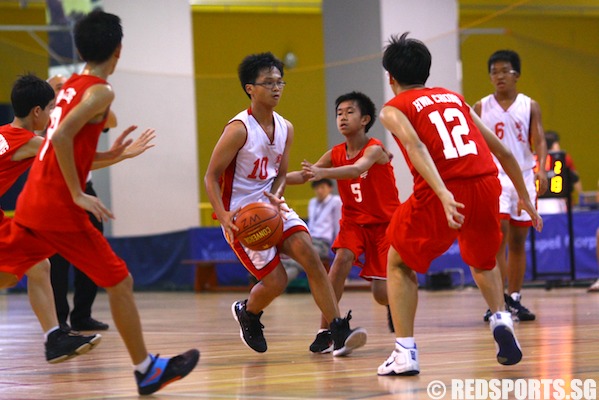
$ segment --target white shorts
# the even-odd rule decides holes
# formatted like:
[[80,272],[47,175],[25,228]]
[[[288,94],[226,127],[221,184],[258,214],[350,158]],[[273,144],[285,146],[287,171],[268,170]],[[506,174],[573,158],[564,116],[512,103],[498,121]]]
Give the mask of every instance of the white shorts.
[[[499,209],[500,215],[504,218],[509,217],[510,220],[522,222],[528,222],[532,220],[528,212],[522,211],[520,216],[518,216],[518,202],[519,198],[516,189],[507,174],[500,172],[498,176],[501,184],[502,190],[499,200]],[[522,171],[524,181],[532,203],[535,204],[537,196],[535,181],[534,171],[531,169],[526,171]]]

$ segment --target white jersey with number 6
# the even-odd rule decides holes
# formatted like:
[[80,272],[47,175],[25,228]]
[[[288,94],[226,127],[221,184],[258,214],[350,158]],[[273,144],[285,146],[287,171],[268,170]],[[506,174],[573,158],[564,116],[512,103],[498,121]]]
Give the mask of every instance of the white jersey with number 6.
[[[519,93],[514,101],[507,110],[504,110],[492,94],[485,97],[481,100],[481,119],[497,136],[506,147],[511,150],[523,171],[531,169],[535,166],[535,162],[531,146],[530,130],[531,108],[531,98],[521,93]],[[504,173],[503,168],[494,156],[494,161],[498,168],[500,173]]]

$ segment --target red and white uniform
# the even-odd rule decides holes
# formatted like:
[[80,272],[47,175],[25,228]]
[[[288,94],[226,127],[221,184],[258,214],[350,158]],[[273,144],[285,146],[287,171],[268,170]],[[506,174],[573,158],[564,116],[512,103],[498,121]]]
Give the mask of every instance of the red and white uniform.
[[[493,94],[487,96],[481,99],[481,119],[497,136],[501,141],[513,154],[521,168],[524,180],[533,204],[537,196],[534,178],[534,169],[536,162],[534,154],[532,150],[530,132],[531,108],[532,99],[520,92],[507,110],[500,105]],[[519,215],[517,206],[519,197],[513,184],[502,168],[498,160],[494,158],[499,174],[499,178],[502,188],[502,193],[500,197],[500,209],[501,217],[505,219],[511,219],[513,224],[525,226],[532,226],[530,214],[523,212]]]
[[[107,84],[105,80],[91,75],[73,75],[64,85],[57,98],[56,106],[51,116],[51,123],[48,129],[47,138],[34,160],[28,179],[18,200],[14,219],[9,237],[0,236],[0,270],[15,274],[20,278],[32,265],[58,252],[84,272],[99,286],[108,287],[118,284],[129,274],[125,262],[115,255],[104,236],[92,225],[85,211],[74,203],[63,177],[50,139],[57,127],[70,111],[80,103],[86,90],[95,84]],[[84,191],[86,179],[96,152],[97,142],[105,123],[105,117],[100,123],[86,124],[77,134],[74,139],[74,157],[81,187]]]
[[[235,121],[241,121],[246,128],[247,134],[246,142],[238,152],[236,157],[227,168],[221,180],[221,188],[223,204],[227,210],[232,210],[253,202],[262,202],[271,203],[263,192],[271,192],[272,186],[279,172],[280,165],[286,145],[288,133],[288,126],[284,118],[277,113],[273,111],[274,129],[274,137],[271,141],[258,122],[252,115],[251,108],[241,112],[229,121],[229,124]],[[276,247],[261,251],[255,251],[245,248],[238,240],[231,245],[233,249],[242,263],[256,278],[261,279],[274,269],[281,261]],[[284,228],[283,241],[293,233],[301,230],[308,231],[305,222],[292,210],[284,221]]]
[[[12,157],[19,148],[27,143],[36,136],[33,132],[7,124],[0,127],[0,196],[4,195],[16,181],[32,164],[34,158],[29,158],[13,162]],[[4,214],[0,206],[0,224],[2,224]]]
[[[374,164],[358,178],[337,180],[338,191],[342,201],[342,215],[340,223],[340,231],[332,246],[334,251],[339,248],[348,248],[353,252],[357,261],[360,255],[365,254],[365,262],[359,275],[365,279],[386,279],[387,252],[390,244],[386,235],[386,230],[393,214],[399,203],[399,198],[391,162],[384,164]],[[355,164],[364,154],[365,150],[371,146],[385,147],[378,139],[370,138],[362,150],[354,158],[348,159],[345,142],[334,146],[331,153],[333,167],[338,167]]]
[[407,201],[399,206],[393,217],[388,230],[392,246],[397,250],[405,263],[418,273],[426,273],[431,261],[445,252],[457,237],[462,257],[467,264],[480,269],[492,269],[495,265],[495,255],[500,245],[501,235],[499,224],[498,201],[500,187],[492,155],[483,137],[470,115],[470,108],[461,95],[443,88],[423,88],[404,91],[385,104],[398,109],[406,115],[430,154],[447,188],[454,194],[455,200],[465,204],[465,208],[459,210],[466,218],[460,231],[449,228],[441,202],[410,161],[399,139],[394,137],[401,149],[414,178],[414,192]]

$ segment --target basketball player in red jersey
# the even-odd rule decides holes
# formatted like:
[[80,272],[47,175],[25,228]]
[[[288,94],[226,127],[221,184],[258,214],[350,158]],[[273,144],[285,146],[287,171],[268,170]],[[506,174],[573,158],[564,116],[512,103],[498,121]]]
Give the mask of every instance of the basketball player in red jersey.
[[[225,127],[213,151],[204,180],[208,196],[215,213],[223,229],[224,236],[245,268],[261,281],[252,288],[248,299],[237,301],[232,305],[232,313],[240,327],[240,336],[244,343],[254,351],[262,353],[267,351],[267,345],[260,320],[264,309],[286,289],[288,278],[280,258],[279,252],[286,254],[301,264],[306,272],[314,301],[330,323],[334,345],[333,356],[345,356],[366,343],[368,333],[362,328],[350,329],[349,321],[352,315],[341,318],[334,292],[323,265],[312,245],[306,224],[297,214],[286,206],[283,197],[290,148],[294,133],[292,124],[275,111],[285,88],[283,64],[271,52],[247,55],[238,67],[238,73],[241,86],[251,102],[250,107],[234,116]],[[239,209],[252,202],[270,202],[276,205],[284,216],[283,237],[278,245],[267,250],[257,251],[246,248],[234,237],[234,219]]]
[[414,178],[414,194],[398,207],[391,221],[388,232],[391,243],[388,256],[388,289],[391,311],[396,333],[395,349],[389,358],[378,367],[378,375],[414,375],[419,373],[418,352],[414,338],[414,323],[417,305],[418,291],[416,272],[426,273],[431,261],[445,252],[457,238],[462,257],[470,267],[473,277],[493,314],[490,319],[490,327],[497,345],[497,362],[506,365],[516,364],[522,359],[522,352],[515,336],[511,316],[505,309],[500,271],[496,266],[495,256],[501,241],[498,198],[501,190],[491,152],[495,155],[514,184],[520,199],[520,206],[529,213],[537,230],[542,230],[542,221],[530,199],[517,161],[512,154],[480,120],[461,95],[440,87],[430,88],[424,86],[430,72],[431,54],[422,42],[407,38],[406,32],[400,37],[392,36],[383,56],[383,65],[389,76],[389,84],[395,95],[383,108],[380,115],[383,125],[392,133],[407,161]]
[[[335,256],[329,275],[338,301],[341,300],[347,276],[362,254],[366,257],[360,273],[361,277],[372,282],[371,288],[374,299],[381,305],[388,305],[386,278],[387,274],[386,262],[389,243],[386,234],[386,230],[399,201],[390,155],[378,139],[368,137],[367,133],[375,121],[375,105],[369,97],[359,92],[351,92],[338,97],[336,101],[337,127],[340,133],[345,136],[345,142],[337,145],[327,152],[314,164],[304,161],[302,172],[297,171],[287,174],[287,184],[302,183],[307,180],[336,179],[340,196],[342,200],[342,213],[339,233],[332,245]],[[310,349],[314,353],[326,353],[332,351],[330,333],[326,320],[322,317],[320,329]]]
[[[43,141],[42,137],[36,135],[33,131],[46,129],[51,111],[54,107],[54,98],[53,91],[49,84],[34,75],[25,75],[17,79],[11,93],[11,100],[15,117],[12,123],[0,127],[0,195],[1,197],[30,166]],[[27,271],[28,294],[32,308],[39,320],[45,336],[46,360],[51,363],[58,363],[87,352],[97,345],[101,339],[100,335],[83,336],[78,334],[65,332],[60,329],[54,307],[48,259],[44,259]],[[0,208],[0,237],[8,236],[11,224],[9,219],[4,217],[4,212]],[[8,285],[14,285],[18,279],[15,275],[0,271],[0,276],[6,277]]]
[[140,394],[150,394],[170,383],[187,375],[198,362],[200,352],[194,349],[173,358],[160,358],[146,352],[139,316],[133,296],[133,282],[125,263],[113,251],[104,237],[91,223],[85,211],[91,212],[99,221],[114,217],[98,198],[84,194],[85,181],[96,155],[97,142],[105,123],[114,94],[106,79],[114,71],[121,52],[122,30],[118,16],[94,10],[78,22],[74,33],[75,41],[79,54],[86,63],[82,73],[73,75],[65,84],[58,95],[46,139],[34,161],[26,184],[18,200],[15,218],[8,238],[2,237],[0,241],[0,271],[21,277],[33,264],[58,252],[77,266],[97,284],[105,288],[108,294],[113,319],[126,346],[134,366],[134,373]]

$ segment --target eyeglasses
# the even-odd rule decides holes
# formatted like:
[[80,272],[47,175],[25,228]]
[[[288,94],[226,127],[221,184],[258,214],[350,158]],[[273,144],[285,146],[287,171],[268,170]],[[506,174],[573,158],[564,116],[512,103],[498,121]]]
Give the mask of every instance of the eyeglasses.
[[513,70],[491,70],[490,72],[490,76],[495,77],[501,75],[505,76],[506,75],[513,75],[517,74],[517,71]]
[[266,82],[259,82],[261,83],[254,82],[253,85],[261,86],[265,88],[270,90],[274,89],[275,86],[281,89],[285,87],[286,83],[285,81],[270,81]]

